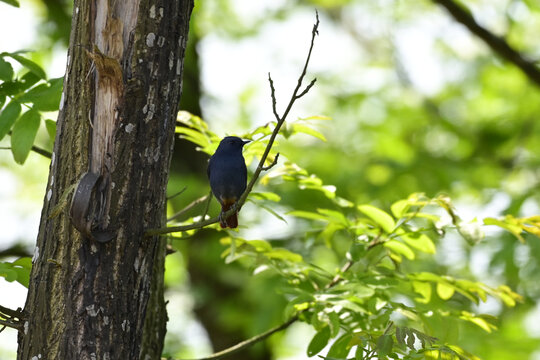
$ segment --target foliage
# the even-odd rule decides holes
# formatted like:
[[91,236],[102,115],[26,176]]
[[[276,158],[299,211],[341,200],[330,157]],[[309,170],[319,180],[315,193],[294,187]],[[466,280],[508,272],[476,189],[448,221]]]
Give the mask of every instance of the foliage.
[[[471,323],[489,333],[498,327],[494,316],[474,312],[474,306],[492,297],[512,308],[523,298],[506,286],[491,287],[481,282],[451,276],[422,268],[426,257],[435,254],[438,241],[452,228],[473,246],[484,237],[481,231],[465,231],[466,224],[460,219],[446,195],[429,198],[422,194],[413,194],[392,204],[391,213],[369,204],[355,205],[352,201],[335,196],[339,189],[324,184],[322,180],[288,161],[266,175],[265,184],[279,180],[293,183],[300,190],[318,191],[331,201],[332,207],[290,211],[285,214],[272,213],[280,220],[286,221],[286,217],[293,217],[304,223],[292,237],[300,237],[307,248],[297,251],[274,245],[266,239],[245,239],[232,230],[220,242],[227,247],[222,256],[228,263],[239,261],[256,275],[268,272],[280,278],[284,285],[280,290],[289,303],[284,310],[286,317],[296,316],[313,327],[316,332],[307,349],[308,356],[317,355],[329,345],[328,353],[323,359],[344,359],[353,351],[355,359],[390,358],[435,358],[476,359],[473,355],[460,348],[448,333],[455,332],[459,322]],[[181,113],[179,119],[183,125],[177,127],[177,132],[184,138],[196,144],[201,151],[211,154],[220,140],[199,117]],[[270,123],[242,136],[253,141],[246,146],[245,153],[248,164],[261,155],[274,124]],[[321,244],[336,255],[343,266],[339,270],[325,268],[313,258],[313,250]],[[266,210],[272,206],[267,202],[280,203],[280,194],[267,190],[252,194],[251,201]],[[290,124],[286,138],[308,133],[318,139],[323,138],[318,133],[304,132],[305,120],[300,120],[302,127],[295,126],[297,122]],[[487,224],[500,224],[492,219],[486,219]],[[445,216],[451,221],[443,225]]]
[[11,282],[16,281],[28,288],[30,271],[32,266],[31,258],[27,257],[23,257],[11,262],[0,262],[0,276],[5,278],[7,281]]
[[[60,102],[63,78],[47,79],[45,72],[38,64],[18,53],[10,53],[2,52],[0,56],[0,103],[0,140],[8,134],[11,134],[11,150],[15,161],[20,164],[24,163],[33,146],[37,132],[41,124],[44,112],[57,111]],[[51,120],[44,120],[51,140],[54,140],[55,122]],[[23,67],[23,73],[19,76],[15,73],[12,65],[8,58],[17,62]],[[22,107],[27,108],[24,113]]]

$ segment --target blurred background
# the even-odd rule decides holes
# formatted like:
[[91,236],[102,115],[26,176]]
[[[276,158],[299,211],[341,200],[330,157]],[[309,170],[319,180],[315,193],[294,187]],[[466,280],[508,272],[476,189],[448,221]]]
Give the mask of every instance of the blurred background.
[[[450,195],[464,220],[500,215],[529,216],[539,214],[540,148],[540,90],[517,67],[495,56],[494,52],[432,1],[366,0],[208,0],[195,2],[185,66],[183,95],[180,108],[203,118],[218,135],[237,135],[273,120],[267,76],[270,71],[276,84],[278,109],[282,111],[297,81],[309,44],[315,9],[319,11],[321,22],[307,78],[317,77],[316,86],[295,105],[289,119],[322,116],[332,119],[316,122],[326,141],[296,135],[279,143],[291,160],[337,188],[337,194],[356,203],[370,203],[384,208],[414,192]],[[232,345],[282,322],[285,303],[276,278],[263,274],[254,277],[240,264],[224,264],[218,232],[204,229],[190,238],[170,242],[177,252],[167,257],[166,278],[169,320],[165,354],[179,358],[195,358]],[[484,359],[540,359],[540,241],[531,237],[522,245],[512,235],[486,228],[486,239],[473,248],[451,236],[444,237],[430,266],[442,272],[480,280],[490,285],[506,284],[526,298],[524,303],[509,309],[492,300],[479,305],[482,311],[500,317],[499,330],[489,335],[473,326],[461,326],[457,344]],[[0,149],[0,261],[33,254],[50,160],[32,152],[23,167],[15,164],[9,151]],[[0,52],[30,49],[32,59],[44,66],[50,78],[63,76],[72,10],[68,0],[22,0],[20,9],[0,2]],[[465,2],[478,22],[497,35],[504,36],[511,45],[532,60],[540,59],[540,3],[535,0],[473,0]],[[339,259],[322,244],[306,244],[294,236],[300,225],[286,216],[287,223],[248,203],[240,215],[243,237],[268,239],[298,249],[308,247],[329,269],[340,265]],[[187,189],[168,203],[171,214],[209,192],[206,177],[207,156],[197,151],[191,143],[177,139],[168,193]],[[302,359],[314,331],[299,323],[237,356],[243,359]],[[271,208],[281,214],[291,209],[308,209],[325,198],[322,194],[271,181],[267,187],[281,196],[281,202]],[[27,289],[0,277],[0,304],[12,308],[23,307]],[[0,359],[16,358],[16,332],[8,328],[0,334]],[[53,148],[43,127],[35,143],[42,148]],[[201,215],[205,206],[193,209],[187,216]],[[214,200],[209,213],[215,215],[219,210]],[[9,139],[4,138],[0,147],[9,146]]]

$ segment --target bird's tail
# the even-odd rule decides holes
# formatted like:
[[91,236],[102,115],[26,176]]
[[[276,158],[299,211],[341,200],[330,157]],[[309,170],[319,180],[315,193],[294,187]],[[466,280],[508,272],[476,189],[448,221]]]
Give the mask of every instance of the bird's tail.
[[[234,212],[234,213],[225,219],[226,218],[221,218],[220,220],[220,224],[221,228],[225,228],[229,227],[230,228],[234,228],[238,227],[238,216],[237,212]],[[230,209],[234,204],[234,203],[229,204],[225,203],[222,206],[222,213],[224,213]]]

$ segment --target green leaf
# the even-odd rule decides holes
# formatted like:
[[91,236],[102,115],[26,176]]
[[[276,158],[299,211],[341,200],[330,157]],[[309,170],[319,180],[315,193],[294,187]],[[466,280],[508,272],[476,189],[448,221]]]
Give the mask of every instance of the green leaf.
[[406,333],[403,328],[399,327],[396,327],[396,332],[395,334],[397,342],[401,345],[405,345],[405,337]]
[[286,223],[288,223],[285,218],[269,207],[261,203],[256,203],[257,206],[267,211],[277,218],[278,219]]
[[321,214],[325,215],[330,221],[336,223],[336,222],[343,225],[348,226],[348,222],[346,218],[343,214],[343,213],[338,211],[327,209],[317,209],[317,211]]
[[271,192],[251,192],[250,195],[250,197],[254,197],[258,199],[265,200],[267,200],[275,202],[279,202],[281,199],[281,198],[278,194]]
[[25,103],[33,103],[35,109],[42,111],[53,111],[58,110],[62,92],[62,78],[57,78],[49,81],[49,84],[41,84],[31,89],[18,98],[18,101]]
[[23,285],[23,286],[28,287],[31,267],[31,258],[27,257],[22,257],[13,262],[0,262],[0,276],[4,277],[9,282],[16,281]]
[[12,53],[6,55],[9,56],[20,63],[23,66],[29,70],[40,78],[46,80],[46,75],[44,71],[39,65],[32,61],[20,55]]
[[319,237],[323,239],[327,247],[330,248],[332,247],[331,242],[336,231],[338,231],[345,228],[346,227],[341,224],[336,223],[334,222],[330,222],[319,235]]
[[46,129],[51,140],[52,141],[56,140],[55,139],[56,131],[56,122],[52,120],[48,119],[45,120]]
[[7,134],[12,127],[15,122],[21,111],[21,105],[15,101],[11,101],[2,111],[0,114],[0,140]]
[[295,253],[283,248],[274,248],[274,249],[268,252],[264,253],[265,256],[272,259],[276,259],[288,261],[293,262],[302,262],[303,260],[301,255]]
[[294,124],[292,125],[293,129],[293,133],[304,133],[319,139],[325,142],[327,141],[323,134],[316,130],[308,126],[300,124]]
[[5,268],[0,271],[0,276],[4,277],[8,282],[12,282],[16,280],[17,278],[17,272],[14,270],[9,268]]
[[393,346],[393,339],[391,335],[381,335],[377,340],[377,348],[378,356],[379,358],[383,358],[387,356],[391,353]]
[[297,217],[313,220],[320,220],[328,222],[328,218],[325,216],[318,213],[311,212],[298,210],[294,210],[296,211],[291,211],[286,214]]
[[415,350],[414,345],[415,341],[415,337],[414,334],[411,329],[407,328],[405,328],[407,337],[406,344],[411,350]]
[[344,198],[337,196],[336,195],[333,199],[333,200],[338,206],[343,207],[353,207],[354,205],[354,203]]
[[512,291],[508,286],[504,285],[500,285],[496,290],[496,293],[499,298],[505,303],[505,305],[512,307],[516,305],[516,301],[523,302],[523,298],[518,294]]
[[414,260],[415,256],[414,252],[405,244],[399,241],[395,240],[391,240],[384,242],[384,246],[392,251],[397,254],[405,256],[406,258],[410,260]]
[[32,258],[30,257],[22,257],[16,260],[11,264],[16,265],[17,265],[27,269],[31,269],[32,265]]
[[435,254],[436,248],[433,242],[430,237],[425,234],[414,233],[412,234],[406,234],[400,235],[403,240],[409,245],[417,250],[432,254]]
[[329,341],[330,337],[330,330],[329,326],[325,326],[325,327],[315,334],[308,346],[307,351],[307,355],[311,357],[317,354],[325,348]]
[[364,360],[364,350],[362,346],[358,346],[356,351],[355,354],[355,360]]
[[355,243],[351,245],[351,246],[348,253],[348,259],[349,259],[355,262],[359,261],[366,251],[366,244],[361,244]]
[[510,232],[523,243],[525,242],[524,238],[521,236],[522,228],[518,225],[510,223],[493,218],[486,218],[483,220],[485,225],[495,225],[507,230]]
[[19,82],[21,91],[28,89],[41,80],[39,76],[38,76],[32,72],[27,72],[27,73],[23,75]]
[[[494,330],[498,328],[493,324],[490,322],[494,320],[494,317],[487,315],[485,315],[477,316],[471,313],[462,310],[460,318],[475,324],[487,332],[490,333]],[[487,320],[489,319],[490,321]]]
[[410,206],[410,204],[408,200],[399,200],[391,205],[391,210],[393,215],[398,219],[405,215],[408,210]]
[[414,291],[422,296],[422,298],[418,298],[417,300],[422,303],[427,303],[430,301],[431,297],[432,290],[431,285],[430,283],[417,281],[413,281],[412,283]]
[[15,280],[25,287],[28,288],[29,284],[30,273],[30,269],[25,268],[21,267],[13,267],[13,270],[16,272],[17,276]]
[[14,73],[12,65],[1,57],[0,58],[0,80],[5,81],[11,81],[13,78]]
[[199,146],[204,149],[208,148],[211,144],[210,139],[204,134],[199,131],[193,129],[185,126],[176,126],[176,133],[180,134],[181,137]]
[[378,208],[371,205],[366,204],[364,205],[358,205],[358,209],[368,217],[380,226],[386,233],[391,233],[395,227],[395,222],[393,218],[389,214],[382,210]]
[[261,252],[271,251],[272,247],[270,243],[264,240],[258,240],[254,239],[256,240],[251,240],[243,242],[245,243],[254,248],[255,248],[256,251]]
[[33,145],[40,123],[40,114],[36,111],[32,109],[23,114],[14,125],[13,128],[11,138],[11,146],[13,155],[16,162],[20,164],[24,163]]
[[438,295],[441,299],[446,300],[450,299],[453,295],[455,291],[455,288],[451,285],[445,282],[437,282],[437,285],[436,290]]
[[0,1],[13,6],[19,8],[20,6],[18,0],[0,0]]
[[341,359],[345,358],[348,354],[350,350],[349,343],[352,339],[352,335],[350,334],[344,334],[344,335],[337,339],[331,347],[327,355],[329,357],[331,357]]
[[338,335],[340,328],[340,322],[339,315],[335,312],[331,311],[333,312],[328,313],[330,331],[330,335],[332,338]]
[[313,115],[315,116],[311,116],[303,118],[298,118],[299,121],[303,121],[320,120],[332,120],[332,118],[328,116],[320,115]]

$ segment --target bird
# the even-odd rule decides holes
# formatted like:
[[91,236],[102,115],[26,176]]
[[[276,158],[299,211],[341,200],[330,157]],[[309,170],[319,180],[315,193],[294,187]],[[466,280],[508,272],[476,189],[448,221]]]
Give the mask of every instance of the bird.
[[[244,158],[242,154],[243,147],[251,141],[245,141],[238,137],[234,136],[228,136],[222,139],[217,149],[210,159],[208,164],[207,173],[211,189],[213,194],[221,205],[221,211],[219,216],[220,226],[223,228],[236,228],[238,225],[238,215],[237,202],[246,189],[247,177],[247,170]],[[234,213],[226,218],[224,217],[224,213],[232,208],[236,209]]]

